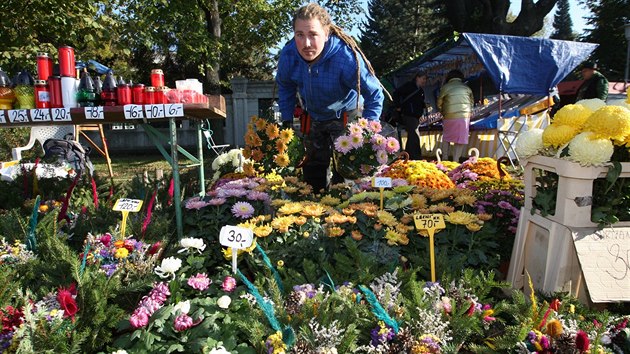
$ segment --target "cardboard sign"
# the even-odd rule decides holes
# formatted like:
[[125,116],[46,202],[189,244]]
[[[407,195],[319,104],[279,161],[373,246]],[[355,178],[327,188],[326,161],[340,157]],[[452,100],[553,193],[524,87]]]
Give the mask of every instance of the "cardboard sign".
[[575,248],[592,302],[615,302],[630,301],[630,228],[619,227],[619,228],[608,228],[589,234],[577,232],[573,234]]
[[84,107],[84,111],[86,120],[100,120],[104,119],[104,115],[103,106],[97,106],[93,107]]
[[247,248],[251,246],[253,242],[253,232],[251,229],[227,225],[222,227],[220,231],[220,236],[219,240],[221,245],[225,247],[229,247],[235,249],[243,249]]
[[150,105],[144,105],[146,117],[149,119],[158,118],[164,118],[165,116],[165,109],[163,104],[154,104]]
[[70,108],[53,108],[49,111],[51,112],[52,120],[56,122],[63,121],[72,121],[71,117]]
[[51,121],[51,117],[50,110],[48,109],[43,108],[39,109],[31,109],[30,111],[30,115],[32,122],[47,122]]
[[446,226],[442,214],[414,214],[414,220],[415,226],[417,230],[426,230],[429,235],[434,234],[436,230],[446,229]]
[[372,187],[377,188],[392,188],[392,179],[389,177],[374,177],[372,180]]
[[128,105],[124,105],[123,107],[124,115],[125,119],[143,119],[144,117],[143,106],[141,105],[130,104]]
[[142,200],[130,199],[126,198],[122,198],[117,200],[112,210],[116,211],[127,212],[139,212],[141,209],[143,202]]
[[174,103],[172,104],[166,104],[164,105],[165,109],[165,115],[168,117],[183,117],[184,115],[184,111],[183,104],[181,103]]

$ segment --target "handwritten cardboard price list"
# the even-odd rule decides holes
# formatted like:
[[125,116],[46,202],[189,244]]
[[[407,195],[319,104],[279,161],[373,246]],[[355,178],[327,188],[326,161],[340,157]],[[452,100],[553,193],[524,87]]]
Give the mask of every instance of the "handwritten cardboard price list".
[[63,121],[72,121],[71,117],[70,110],[69,108],[52,108],[51,111],[52,120],[56,122]]
[[434,234],[446,228],[446,226],[442,214],[414,214],[414,220],[415,226],[418,231],[425,231],[429,238],[430,246],[431,277],[433,283],[436,281],[435,259],[434,238]]
[[9,110],[8,113],[9,119],[11,123],[27,123],[29,122],[28,115],[28,110],[24,109],[25,110]]
[[4,110],[0,110],[0,123],[6,123],[6,119],[5,112]]
[[51,121],[51,117],[50,110],[48,109],[43,108],[39,109],[32,109],[30,110],[30,114],[32,122],[47,122]]
[[100,120],[104,119],[104,115],[103,106],[96,106],[94,107],[84,107],[84,113],[87,121],[88,120]]
[[124,239],[125,235],[127,218],[128,218],[129,212],[140,212],[143,202],[142,200],[130,199],[126,198],[118,199],[112,209],[112,210],[116,211],[120,211],[122,213],[121,234],[121,239]]
[[237,273],[237,255],[239,249],[245,249],[249,247],[253,244],[253,231],[250,229],[228,225],[225,225],[220,231],[219,241],[222,246],[231,248],[232,254],[232,269],[233,273]]
[[143,105],[140,105],[131,104],[127,105],[123,105],[123,109],[125,119],[142,119],[144,118],[144,114]]

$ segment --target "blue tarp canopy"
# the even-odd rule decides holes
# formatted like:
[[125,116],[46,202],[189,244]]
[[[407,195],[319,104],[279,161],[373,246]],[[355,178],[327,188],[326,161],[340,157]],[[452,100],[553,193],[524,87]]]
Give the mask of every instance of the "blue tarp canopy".
[[544,96],[576,67],[591,55],[597,44],[536,38],[482,34],[465,33],[458,41],[447,42],[388,75],[395,83],[408,79],[416,72],[422,70],[428,72],[430,78],[443,77],[448,71],[458,68],[468,77],[474,76],[484,69],[492,79],[499,90],[506,93],[538,95]]

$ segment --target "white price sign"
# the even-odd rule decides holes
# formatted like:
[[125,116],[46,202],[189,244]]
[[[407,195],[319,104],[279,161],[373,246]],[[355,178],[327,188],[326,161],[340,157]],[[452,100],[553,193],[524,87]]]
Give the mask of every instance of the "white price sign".
[[98,106],[94,107],[84,107],[84,112],[86,120],[100,120],[104,119],[104,115],[103,106]]
[[165,104],[165,113],[166,117],[183,117],[184,115],[184,111],[183,104],[181,103],[174,103],[172,104]]
[[219,241],[222,246],[229,247],[235,249],[243,249],[247,248],[251,246],[253,242],[253,232],[251,229],[227,225],[222,227],[220,231],[220,237]]
[[131,104],[129,105],[124,105],[124,115],[125,119],[142,119],[144,118],[143,107],[144,106],[140,105]]
[[6,123],[5,111],[4,110],[0,110],[0,123]]
[[63,121],[71,121],[72,119],[71,120],[70,108],[52,108],[51,110],[52,120],[56,122]]
[[51,110],[42,108],[43,109],[31,109],[30,111],[30,115],[32,122],[47,122],[51,121],[51,116],[50,111]]
[[376,177],[372,179],[372,187],[379,188],[391,188],[392,186],[392,179],[388,177]]
[[144,105],[146,117],[149,119],[158,118],[164,118],[165,116],[165,108],[163,104],[154,104],[150,105]]
[[116,211],[127,212],[139,212],[141,209],[143,202],[142,200],[130,199],[126,198],[122,198],[117,200],[112,210]]
[[28,111],[26,110],[9,110],[8,113],[10,122],[13,123],[27,123],[29,122],[28,115]]

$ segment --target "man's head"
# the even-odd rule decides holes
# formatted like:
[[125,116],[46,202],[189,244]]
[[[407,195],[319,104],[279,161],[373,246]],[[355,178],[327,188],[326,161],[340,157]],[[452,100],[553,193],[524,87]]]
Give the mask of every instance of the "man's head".
[[463,80],[464,78],[464,74],[459,70],[455,69],[448,72],[446,77],[445,82],[447,82],[453,79],[458,79]]
[[591,62],[586,62],[582,65],[581,72],[582,76],[584,80],[589,80],[593,75],[598,68],[596,63]]
[[293,20],[294,35],[296,46],[301,57],[305,60],[310,62],[318,58],[324,48],[325,44],[329,37],[332,21],[330,16],[325,9],[315,3],[310,3],[299,8],[294,15]]
[[427,79],[427,74],[424,72],[417,72],[414,79],[417,87],[422,87],[426,85]]

